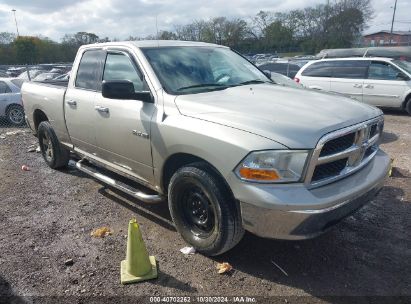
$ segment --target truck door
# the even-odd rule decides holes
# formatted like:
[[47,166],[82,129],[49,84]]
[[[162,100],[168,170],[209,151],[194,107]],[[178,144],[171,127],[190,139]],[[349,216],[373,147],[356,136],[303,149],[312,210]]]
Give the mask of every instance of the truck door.
[[[122,168],[127,172],[146,182],[152,181],[153,175],[150,135],[150,125],[151,119],[156,109],[155,104],[146,102],[139,100],[111,99],[103,97],[100,91],[96,96],[95,103],[97,118],[95,122],[96,134],[97,142],[99,149],[98,153],[100,157]],[[149,89],[137,64],[127,52],[119,51],[108,51],[103,74],[103,81],[118,80],[126,80],[133,81],[135,92],[148,91]]]
[[95,127],[96,113],[94,105],[94,100],[97,92],[101,90],[101,78],[102,70],[105,58],[105,51],[101,50],[89,50],[84,52],[81,58],[75,79],[72,80],[73,84],[67,90],[64,101],[65,115],[67,128],[72,142],[76,148],[89,153],[95,154],[97,149],[96,144]]

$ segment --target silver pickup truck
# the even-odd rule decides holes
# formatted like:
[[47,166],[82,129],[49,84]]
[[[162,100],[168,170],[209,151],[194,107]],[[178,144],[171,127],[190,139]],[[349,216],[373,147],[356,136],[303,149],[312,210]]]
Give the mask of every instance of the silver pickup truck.
[[255,66],[238,54],[226,47],[203,43],[171,41],[141,41],[95,44],[79,48],[68,83],[24,83],[22,93],[27,123],[38,138],[44,159],[52,169],[67,166],[70,156],[77,156],[77,168],[110,186],[117,188],[142,201],[150,203],[166,200],[174,223],[184,240],[206,255],[218,255],[230,249],[238,243],[246,230],[265,238],[298,239],[314,237],[364,205],[381,189],[390,165],[389,157],[378,148],[383,128],[383,114],[378,109],[344,97],[277,85]]

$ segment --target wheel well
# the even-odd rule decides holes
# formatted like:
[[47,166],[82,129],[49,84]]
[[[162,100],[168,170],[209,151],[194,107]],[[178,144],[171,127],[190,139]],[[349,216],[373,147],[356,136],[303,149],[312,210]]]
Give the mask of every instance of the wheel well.
[[36,109],[38,110],[35,110],[33,115],[34,125],[35,131],[37,132],[38,127],[40,123],[44,121],[48,121],[48,117],[46,115],[43,111]]
[[223,176],[220,173],[215,167],[205,160],[199,157],[190,154],[184,153],[177,153],[168,158],[165,163],[163,168],[162,179],[162,188],[165,194],[167,194],[169,182],[170,182],[171,178],[176,171],[182,167],[189,164],[201,162],[206,164],[211,170],[212,174],[223,182],[229,190],[232,195],[231,190]]

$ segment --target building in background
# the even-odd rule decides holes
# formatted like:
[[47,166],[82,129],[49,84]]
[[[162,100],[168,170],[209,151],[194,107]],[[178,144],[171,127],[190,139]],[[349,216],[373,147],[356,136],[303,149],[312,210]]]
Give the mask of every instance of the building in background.
[[382,30],[377,32],[368,34],[363,36],[363,45],[366,46],[411,46],[411,31],[393,31],[392,36],[390,31],[386,30]]

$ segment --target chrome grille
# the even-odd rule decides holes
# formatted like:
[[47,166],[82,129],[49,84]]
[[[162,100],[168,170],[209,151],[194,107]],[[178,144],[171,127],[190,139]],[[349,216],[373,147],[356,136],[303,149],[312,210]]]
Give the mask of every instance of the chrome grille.
[[383,128],[383,117],[380,117],[330,133],[321,138],[313,152],[311,160],[307,170],[305,183],[308,187],[312,188],[333,182],[357,171],[367,164],[375,155],[378,150],[379,141]]

